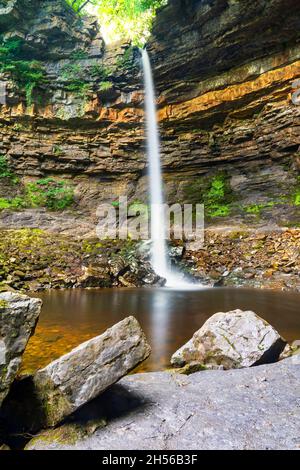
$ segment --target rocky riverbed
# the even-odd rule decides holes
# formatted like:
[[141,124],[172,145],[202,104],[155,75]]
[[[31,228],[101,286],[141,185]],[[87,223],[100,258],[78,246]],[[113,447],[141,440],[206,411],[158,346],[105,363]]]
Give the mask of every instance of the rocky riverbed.
[[[165,281],[157,277],[150,266],[149,245],[140,242],[128,241],[100,240],[94,236],[80,238],[39,229],[26,228],[15,230],[0,230],[0,290],[13,289],[27,291],[36,291],[53,288],[96,287],[134,287],[163,285]],[[271,229],[263,228],[247,229],[243,225],[232,228],[217,227],[206,230],[204,244],[200,248],[184,243],[173,243],[170,249],[170,255],[174,266],[185,273],[189,280],[211,286],[216,285],[253,287],[286,290],[300,290],[300,229]]]

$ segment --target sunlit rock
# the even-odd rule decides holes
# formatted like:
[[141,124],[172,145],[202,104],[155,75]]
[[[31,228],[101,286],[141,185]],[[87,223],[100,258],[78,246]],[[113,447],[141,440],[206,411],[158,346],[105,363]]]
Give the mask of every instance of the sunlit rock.
[[0,406],[6,396],[13,381],[19,369],[25,348],[30,337],[33,333],[40,314],[42,302],[40,299],[32,299],[26,296],[10,292],[0,293]]
[[36,372],[34,376],[27,377],[17,382],[7,400],[4,416],[14,427],[14,422],[23,429],[35,431],[42,428],[52,427],[96,397],[128,373],[149,356],[151,349],[139,324],[134,317],[128,317],[104,332],[103,334],[83,343],[69,353],[54,361],[44,368]]
[[194,335],[191,340],[179,349],[172,357],[171,361],[172,365],[179,367],[200,365],[209,368],[238,369],[277,361],[285,347],[286,343],[275,329],[252,311],[243,311],[238,309],[226,313],[220,312],[212,316]]
[[38,436],[27,444],[26,450],[81,450],[114,451],[139,449],[169,452],[176,450],[274,450],[299,449],[300,430],[299,425],[300,416],[299,399],[300,367],[283,361],[275,364],[237,370],[199,372],[187,377],[174,373],[163,372],[131,375],[125,378],[97,400],[98,418],[104,410],[108,426],[101,426],[89,435],[71,442],[65,427]]

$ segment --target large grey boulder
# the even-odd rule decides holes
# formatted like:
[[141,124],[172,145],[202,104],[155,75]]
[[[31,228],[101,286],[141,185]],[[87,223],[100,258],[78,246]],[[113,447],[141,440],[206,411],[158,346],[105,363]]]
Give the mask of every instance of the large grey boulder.
[[40,299],[34,299],[27,296],[9,292],[0,293],[0,405],[1,405],[9,390],[12,383],[15,378],[21,364],[22,356],[28,341],[35,329],[40,313],[42,302]]
[[148,357],[151,351],[144,334],[137,320],[133,317],[128,317],[100,335],[80,345],[69,353],[52,362],[46,367],[36,372],[34,376],[29,376],[15,383],[11,393],[8,397],[4,414],[7,420],[11,422],[15,419],[24,429],[34,431],[41,428],[52,427],[100,394],[128,373]]
[[[205,371],[186,376],[180,374],[164,372],[132,375],[126,377],[101,396],[93,406],[93,418],[98,409],[98,419],[102,416],[107,417],[107,425],[98,427],[94,434],[82,438],[79,434],[75,440],[73,435],[67,436],[63,431],[39,436],[34,439],[25,447],[29,450],[137,450],[256,450],[299,449],[300,437],[300,409],[299,405],[300,387],[300,366],[289,364],[284,361],[274,364],[237,370],[223,371]],[[89,404],[84,414],[89,415]]]
[[192,339],[179,349],[172,357],[171,362],[173,366],[180,367],[189,366],[191,367],[202,366],[210,368],[235,369],[248,367],[277,361],[286,344],[277,331],[268,323],[253,312],[249,311],[234,310],[226,313],[222,312],[217,313],[207,320],[203,326],[193,335]]

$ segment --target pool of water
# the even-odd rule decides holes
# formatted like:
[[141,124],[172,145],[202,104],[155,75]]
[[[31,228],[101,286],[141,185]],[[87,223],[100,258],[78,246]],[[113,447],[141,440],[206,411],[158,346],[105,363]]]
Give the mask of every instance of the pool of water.
[[148,289],[106,289],[49,291],[35,295],[43,300],[43,307],[39,323],[35,334],[31,339],[25,354],[23,364],[23,372],[30,372],[46,365],[52,360],[67,352],[84,341],[102,333],[106,329],[127,316],[134,315],[139,321],[152,347],[151,357],[138,369],[145,371],[157,371],[168,367],[171,355],[193,335],[213,313],[237,308],[253,310],[268,321],[290,342],[300,338],[300,294],[296,293],[262,290],[225,288],[190,290]]

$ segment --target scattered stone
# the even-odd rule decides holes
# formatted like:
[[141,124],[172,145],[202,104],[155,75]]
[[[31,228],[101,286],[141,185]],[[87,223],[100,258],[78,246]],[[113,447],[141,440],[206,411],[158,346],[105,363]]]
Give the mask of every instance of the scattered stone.
[[284,349],[281,353],[279,357],[279,360],[282,360],[292,356],[294,351],[293,352],[293,348],[288,344],[287,343]]
[[225,370],[230,369],[242,368],[269,363],[276,362],[287,344],[272,326],[253,312],[249,311],[234,310],[226,313],[221,312],[217,313],[207,320],[203,326],[195,333],[192,339],[183,346],[172,356],[171,363],[177,367],[183,367],[189,365],[194,367],[198,364],[210,368],[219,368],[221,365]]
[[1,405],[9,390],[12,383],[16,376],[21,364],[21,359],[28,341],[34,332],[40,313],[42,302],[40,299],[32,299],[27,296],[9,292],[0,293],[0,405]]
[[54,426],[96,397],[146,359],[149,355],[151,350],[137,320],[133,317],[128,317],[112,327],[102,334],[82,344],[46,367],[36,372],[34,376],[29,376],[15,382],[14,386],[6,402],[4,413],[4,418],[12,423],[14,419],[23,429],[33,431]]

